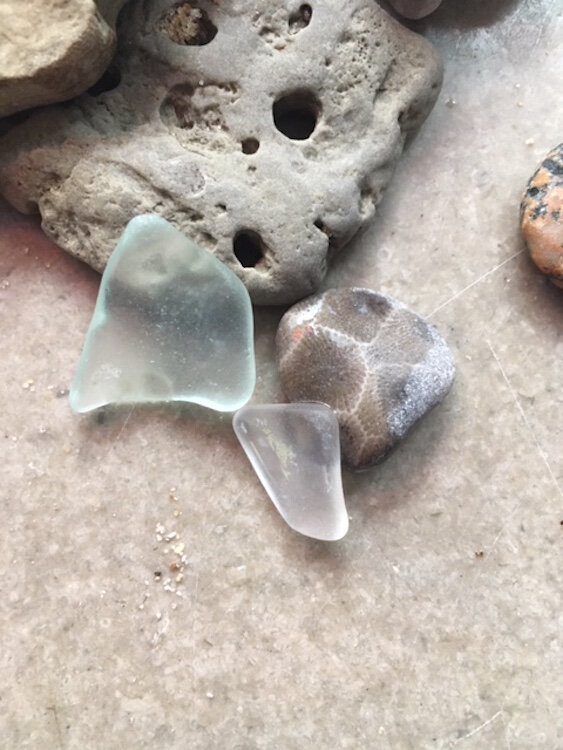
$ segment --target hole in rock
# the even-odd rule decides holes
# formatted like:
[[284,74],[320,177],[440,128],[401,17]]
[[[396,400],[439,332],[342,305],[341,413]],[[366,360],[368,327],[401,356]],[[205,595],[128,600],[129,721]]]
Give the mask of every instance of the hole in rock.
[[314,222],[314,226],[326,236],[328,240],[327,255],[327,260],[330,261],[336,256],[340,248],[340,244],[338,240],[320,217],[318,217]]
[[114,89],[121,83],[121,73],[117,65],[111,64],[98,81],[88,89],[88,93],[92,96],[96,96]]
[[39,206],[37,202],[32,200],[27,200],[25,204],[25,213],[32,215],[34,214],[39,215],[40,213]]
[[291,34],[296,34],[302,29],[308,26],[311,20],[312,14],[312,7],[308,4],[302,4],[296,12],[292,13],[289,17],[289,30]]
[[421,109],[420,108],[420,103],[414,101],[408,109],[399,111],[398,122],[402,131],[405,132],[408,138],[412,137],[412,132],[416,124],[419,123]]
[[306,140],[314,132],[321,109],[320,104],[314,93],[308,90],[298,90],[282,96],[273,103],[273,117],[276,128],[287,137],[293,140]]
[[249,229],[239,230],[235,236],[233,242],[233,251],[235,256],[241,265],[246,268],[253,268],[264,258],[264,245],[259,233]]
[[205,10],[198,8],[191,2],[181,2],[168,9],[161,17],[157,28],[166,33],[173,43],[183,45],[202,46],[211,42],[217,34],[217,27],[213,24]]
[[250,137],[242,141],[241,147],[243,153],[248,155],[256,153],[258,150],[260,145],[259,141],[255,138]]
[[216,247],[217,241],[213,235],[208,232],[203,231],[201,235],[201,242],[204,246],[209,247]]
[[376,205],[379,201],[377,193],[369,185],[364,185],[361,190],[359,205],[359,211],[362,216],[370,216],[375,210]]
[[183,84],[179,84],[171,89],[162,104],[160,112],[162,120],[167,124],[184,129],[190,129],[194,127],[195,114],[193,108],[191,98],[194,93],[194,87],[188,82]]

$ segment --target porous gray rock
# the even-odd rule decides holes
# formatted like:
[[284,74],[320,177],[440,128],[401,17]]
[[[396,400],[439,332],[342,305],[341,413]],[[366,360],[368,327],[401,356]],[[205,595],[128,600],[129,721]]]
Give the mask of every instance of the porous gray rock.
[[121,13],[117,61],[122,79],[117,87],[94,96],[83,96],[71,106],[50,108],[34,115],[0,140],[0,192],[21,211],[40,210],[44,231],[65,249],[101,271],[127,222],[138,213],[157,213],[230,266],[245,283],[255,304],[287,304],[315,291],[325,275],[328,262],[373,215],[407,137],[421,124],[435,101],[441,82],[441,63],[430,45],[395,21],[371,0],[328,0],[310,5],[288,0],[273,4],[267,0],[186,3],[169,0],[133,0]]
[[354,469],[366,469],[384,459],[420,418],[447,395],[455,375],[455,364],[449,348],[437,330],[397,300],[367,289],[339,288],[302,300],[287,311],[280,323],[276,338],[277,360],[284,393],[290,401],[318,401],[327,404],[335,411],[340,425],[342,454],[345,462]]
[[428,15],[437,9],[443,0],[389,0],[389,2],[396,11],[405,17],[411,19],[419,19]]
[[100,78],[108,66],[115,50],[116,39],[115,24],[118,12],[127,0],[17,0],[1,0],[0,8],[0,118],[28,108],[63,101],[83,93]]

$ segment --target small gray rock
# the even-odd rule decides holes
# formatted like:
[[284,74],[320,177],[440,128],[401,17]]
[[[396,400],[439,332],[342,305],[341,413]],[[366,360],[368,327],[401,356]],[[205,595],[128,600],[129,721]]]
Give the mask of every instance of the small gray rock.
[[455,364],[449,348],[437,330],[397,300],[367,289],[336,289],[308,298],[293,306],[282,318],[276,337],[278,365],[285,396],[292,401],[319,401],[327,404],[336,412],[341,430],[341,446],[344,461],[354,469],[366,469],[385,458],[419,418],[444,398],[452,385],[455,373]]
[[330,260],[374,214],[406,139],[425,119],[439,93],[442,65],[430,44],[398,24],[372,0],[328,0],[310,5],[294,0],[238,0],[192,3],[169,0],[131,0],[120,16],[117,65],[122,81],[113,89],[79,98],[73,105],[40,111],[0,139],[0,191],[18,210],[41,212],[43,230],[62,247],[101,271],[127,222],[137,214],[154,213],[165,218],[201,246],[213,252],[243,280],[256,304],[290,303],[317,290]]
[[101,77],[111,60],[116,44],[115,23],[119,11],[126,0],[13,0],[1,0],[0,5],[0,118],[28,108],[63,101],[83,93]]

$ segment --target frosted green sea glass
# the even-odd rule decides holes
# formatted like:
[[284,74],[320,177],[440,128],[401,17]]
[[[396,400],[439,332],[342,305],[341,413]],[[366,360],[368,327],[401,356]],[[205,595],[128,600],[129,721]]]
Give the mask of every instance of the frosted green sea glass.
[[95,309],[79,364],[70,391],[70,403],[73,410],[82,413],[110,404],[134,404],[179,401],[192,402],[219,411],[234,411],[246,403],[252,394],[255,383],[252,306],[246,288],[236,275],[212,255],[198,247],[161,217],[142,214],[128,224],[109,260],[103,276]]
[[340,456],[339,426],[335,413],[323,403],[302,403],[246,406],[236,413],[233,420],[234,430],[254,469],[270,498],[288,525],[299,533],[319,540],[334,541],[340,539],[347,533],[349,524],[342,487]]

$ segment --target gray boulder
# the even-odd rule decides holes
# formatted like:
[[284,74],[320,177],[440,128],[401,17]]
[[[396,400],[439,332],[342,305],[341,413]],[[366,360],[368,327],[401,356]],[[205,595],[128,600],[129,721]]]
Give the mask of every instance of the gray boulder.
[[172,4],[171,0],[134,0],[121,12],[114,89],[80,97],[74,104],[41,110],[0,139],[0,191],[20,211],[40,211],[45,232],[66,250],[101,271],[127,222],[138,213],[160,214],[203,247],[211,251],[236,272],[257,304],[288,304],[317,290],[331,259],[373,215],[407,137],[423,122],[439,93],[442,71],[438,56],[427,42],[398,24],[372,0],[325,0],[314,7],[289,0],[274,4],[264,0]]

